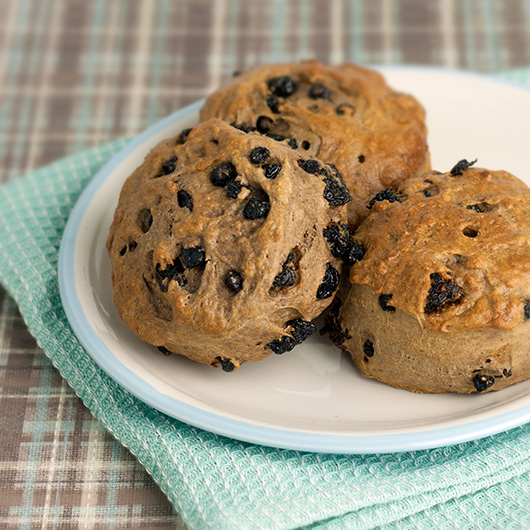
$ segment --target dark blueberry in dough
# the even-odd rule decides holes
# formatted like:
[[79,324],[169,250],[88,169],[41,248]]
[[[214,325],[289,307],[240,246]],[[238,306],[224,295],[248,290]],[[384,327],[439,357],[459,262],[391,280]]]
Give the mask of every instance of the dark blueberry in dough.
[[266,179],[274,179],[277,177],[280,172],[282,168],[281,164],[267,164],[263,166],[264,171]]
[[276,354],[280,355],[287,352],[292,350],[296,345],[295,339],[289,336],[283,336],[279,338],[281,339],[273,340],[266,345]]
[[277,96],[273,94],[270,94],[266,99],[266,103],[269,108],[273,113],[278,114],[279,112],[279,106],[280,102]]
[[193,209],[193,201],[192,197],[187,191],[183,190],[179,190],[177,194],[177,198],[179,206],[179,207],[184,208],[188,208],[192,213]]
[[210,179],[213,185],[221,187],[226,185],[230,180],[234,180],[237,176],[236,168],[229,162],[224,162],[212,170],[210,175]]
[[182,250],[181,259],[183,264],[187,269],[191,269],[203,264],[205,261],[205,252],[203,248],[199,246],[194,247],[186,248]]
[[363,346],[363,350],[364,352],[367,357],[373,357],[374,353],[374,349],[372,341],[371,342],[368,338],[364,343]]
[[428,293],[424,310],[426,314],[440,313],[446,310],[447,306],[456,304],[460,302],[464,294],[462,289],[457,284],[454,280],[444,278],[438,273],[433,273],[430,275],[431,283],[431,287]]
[[272,288],[276,289],[278,288],[289,287],[295,284],[296,278],[296,274],[294,268],[293,255],[292,251],[288,256],[285,262],[282,266],[282,271],[275,277],[273,281]]
[[488,375],[475,374],[472,379],[473,384],[477,392],[482,392],[489,388],[493,385],[495,381],[493,377]]
[[158,346],[157,349],[162,353],[167,356],[171,355],[172,353],[171,351],[164,346]]
[[223,371],[228,372],[232,372],[235,368],[235,367],[231,360],[220,356],[218,356],[214,359],[219,363],[220,363]]
[[271,92],[277,96],[282,97],[288,97],[297,91],[297,86],[290,76],[281,76],[270,79],[267,83],[268,87]]
[[[270,342],[268,345],[275,353],[280,354],[293,349],[296,345],[301,343],[311,336],[316,330],[315,325],[310,322],[300,319],[296,319],[286,323],[286,326],[292,328],[292,333],[293,337],[289,336],[282,336],[279,340]],[[276,350],[273,346],[273,343],[276,347]]]
[[230,270],[226,275],[224,281],[226,286],[235,293],[238,293],[243,287],[243,279],[242,275],[238,272],[234,270]]
[[306,172],[310,174],[314,174],[319,172],[321,170],[321,166],[319,162],[315,160],[299,160],[298,163],[301,168]]
[[127,246],[123,247],[119,252],[120,256],[124,256],[127,250]]
[[363,245],[352,240],[353,233],[346,224],[337,224],[333,223],[324,229],[323,233],[330,247],[330,251],[334,257],[341,258],[349,267],[364,257],[365,251]]
[[346,109],[349,109],[349,114],[353,114],[352,113],[354,109],[353,105],[347,103],[343,103],[336,108],[336,111],[337,115],[342,116],[345,114],[346,114]]
[[251,125],[234,125],[235,128],[245,133],[247,133],[256,131],[256,127]]
[[512,376],[512,370],[504,369],[503,370],[503,377],[507,378]]
[[192,130],[192,128],[187,128],[180,132],[179,141],[180,144],[184,144],[186,141],[189,135]]
[[530,300],[524,300],[524,315],[526,319],[530,319]]
[[359,243],[354,241],[351,246],[346,256],[345,261],[348,265],[352,266],[353,265],[364,257],[366,251],[363,245]]
[[430,189],[427,189],[423,190],[423,193],[425,197],[430,198],[432,196],[429,190]]
[[[155,279],[159,287],[163,292],[167,292],[169,283],[171,281],[177,281],[180,286],[184,286],[186,283],[186,278],[182,274],[184,271],[181,261],[177,259],[173,264],[169,265],[164,269],[160,269],[160,264],[157,264],[155,270]],[[167,280],[167,282],[163,281]]]
[[250,160],[253,164],[260,164],[268,159],[270,155],[270,150],[265,147],[256,147],[251,151],[250,158],[249,156]]
[[262,115],[257,118],[256,125],[257,131],[262,134],[264,134],[268,133],[274,121],[270,118]]
[[462,175],[464,171],[473,165],[477,162],[477,159],[473,160],[474,161],[469,162],[465,159],[463,159],[458,162],[450,171],[450,172],[452,176],[457,176]]
[[364,163],[365,161],[365,156],[363,155],[359,155],[358,158],[359,163]]
[[323,179],[326,185],[323,195],[330,205],[331,206],[339,206],[347,203],[352,200],[352,198],[346,186],[342,186],[334,180]]
[[153,222],[153,218],[150,210],[148,209],[144,209],[142,210],[141,210],[138,216],[138,223],[142,232],[147,233],[149,230]]
[[371,209],[375,203],[387,200],[388,202],[392,203],[398,201],[396,196],[391,188],[388,188],[384,190],[379,192],[371,199],[367,208]]
[[334,207],[345,204],[352,200],[352,198],[347,187],[344,182],[342,176],[334,164],[326,164],[328,168],[325,173],[324,183],[326,184],[323,195],[330,205]]
[[352,232],[348,225],[340,223],[331,223],[328,227],[324,228],[323,233],[324,236],[329,245],[332,255],[337,258],[344,258],[347,254],[352,243],[351,239],[352,237]]
[[270,204],[268,196],[264,194],[259,197],[251,197],[247,203],[243,211],[243,215],[246,219],[251,220],[263,218],[266,218],[269,212],[270,208]]
[[290,252],[282,266],[282,269],[278,275],[274,278],[273,283],[271,289],[276,290],[286,287],[290,287],[294,285],[297,281],[297,277],[296,270],[298,261],[295,257],[295,252]]
[[287,322],[286,325],[292,327],[293,329],[292,333],[297,344],[301,343],[313,335],[316,331],[316,326],[312,322],[308,321],[298,318]]
[[128,247],[129,251],[133,251],[135,250],[137,246],[137,242],[133,241],[129,243]]
[[465,207],[470,210],[474,210],[478,213],[484,213],[490,211],[494,209],[494,206],[491,205],[485,202],[469,205]]
[[317,290],[317,299],[325,299],[331,297],[337,288],[340,282],[340,273],[328,262],[326,265],[326,271],[323,278],[322,282],[319,286]]
[[266,136],[276,141],[284,141],[286,138],[283,136],[278,134],[272,133],[266,133]]
[[292,268],[285,265],[283,265],[282,270],[274,279],[272,286],[274,288],[290,287],[290,286],[294,285],[296,277],[295,272]]
[[302,148],[305,150],[309,150],[311,145],[310,142],[306,141],[303,141],[302,144]]
[[225,190],[227,195],[227,196],[233,199],[236,199],[242,188],[242,183],[238,180],[232,180],[227,183]]
[[276,354],[282,354],[291,350],[298,344],[300,344],[316,332],[316,326],[311,322],[300,319],[294,319],[286,323],[287,328],[292,327],[292,337],[286,335],[277,340],[272,341],[266,345]]
[[297,140],[294,138],[290,138],[287,142],[288,145],[293,149],[297,149],[298,147]]
[[170,174],[174,172],[176,167],[176,161],[177,163],[179,157],[175,156],[171,158],[162,163],[162,172],[166,175]]
[[396,310],[395,306],[388,305],[388,302],[392,299],[393,295],[391,294],[381,294],[379,297],[379,303],[383,311],[391,312],[395,312]]
[[311,99],[327,99],[331,96],[331,91],[326,86],[321,83],[314,83],[310,88],[308,94]]

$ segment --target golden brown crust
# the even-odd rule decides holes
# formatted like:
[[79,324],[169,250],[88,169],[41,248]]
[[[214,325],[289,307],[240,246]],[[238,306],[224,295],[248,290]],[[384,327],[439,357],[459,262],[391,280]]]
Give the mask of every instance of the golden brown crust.
[[[259,134],[246,134],[219,120],[211,120],[193,128],[184,144],[180,136],[161,142],[147,156],[144,163],[128,178],[123,187],[108,240],[116,305],[124,322],[143,340],[200,362],[223,366],[227,371],[245,361],[262,359],[273,352],[267,344],[286,336],[300,338],[308,329],[289,324],[292,320],[311,321],[329,305],[335,292],[319,298],[318,289],[330,267],[339,271],[341,262],[331,254],[322,230],[330,223],[345,221],[345,205],[332,206],[323,196],[327,186],[324,177],[331,169],[318,162],[320,174],[309,174],[301,168],[299,153]],[[212,171],[224,163],[232,163],[234,173],[229,179],[232,184],[212,183]],[[273,178],[265,178],[266,164],[278,164],[282,167]],[[269,149],[265,160],[250,159],[255,147]],[[218,172],[216,178],[222,180],[226,176]],[[284,271],[283,281],[276,279]],[[339,179],[335,183],[341,192]]]
[[525,321],[525,301],[530,300],[530,191],[525,184],[507,172],[469,168],[460,175],[430,173],[406,182],[397,190],[398,202],[381,201],[374,204],[372,212],[355,235],[355,239],[365,247],[366,255],[351,270],[351,283],[370,285],[377,294],[392,295],[391,305],[416,318],[422,327],[434,330],[456,332],[490,326],[508,330]]
[[[314,60],[293,64],[280,64],[257,67],[239,75],[211,95],[201,110],[201,119],[219,118],[231,123],[255,126],[260,115],[275,121],[270,125],[270,133],[296,139],[299,151],[337,165],[355,199],[347,206],[350,226],[357,226],[367,213],[366,204],[377,191],[390,187],[395,188],[406,179],[419,174],[430,168],[424,110],[414,97],[391,90],[380,73],[352,64],[326,66]],[[296,90],[290,95],[267,102],[273,91],[268,84],[269,80],[288,75],[296,84]],[[324,97],[310,97],[311,89],[318,84],[325,86]]]

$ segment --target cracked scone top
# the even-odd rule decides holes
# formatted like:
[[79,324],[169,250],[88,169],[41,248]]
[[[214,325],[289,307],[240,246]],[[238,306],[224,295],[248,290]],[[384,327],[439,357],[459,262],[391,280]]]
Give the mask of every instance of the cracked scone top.
[[209,96],[201,112],[201,119],[219,118],[233,124],[254,127],[261,133],[268,134],[305,154],[336,165],[341,173],[353,197],[348,206],[349,223],[354,228],[366,215],[365,203],[379,190],[397,186],[406,179],[420,174],[430,168],[424,110],[414,97],[392,90],[379,73],[351,64],[327,66],[313,60],[292,64],[279,64],[256,67],[240,74]]
[[525,184],[507,172],[468,167],[469,163],[462,161],[451,172],[443,174],[429,173],[406,182],[394,193],[380,194],[373,203],[372,212],[354,236],[355,241],[364,247],[364,256],[350,271],[351,287],[331,316],[331,337],[338,346],[350,353],[363,374],[396,386],[422,392],[480,392],[499,389],[530,377],[530,356],[527,345],[530,338],[530,192]]
[[288,147],[254,133],[247,134],[219,120],[213,119],[157,145],[124,184],[109,235],[107,246],[111,261],[115,303],[123,320],[140,338],[158,347],[165,353],[175,353],[230,371],[244,362],[262,359],[272,353],[285,353],[311,335],[315,328],[311,321],[323,311],[332,300],[340,279],[341,259],[332,254],[323,230],[340,224],[346,217],[345,204],[351,199],[337,169],[300,155]]

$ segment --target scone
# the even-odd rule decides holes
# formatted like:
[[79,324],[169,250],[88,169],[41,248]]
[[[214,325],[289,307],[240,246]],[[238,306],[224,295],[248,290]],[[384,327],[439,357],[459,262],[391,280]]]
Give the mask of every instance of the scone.
[[316,157],[325,162],[332,163],[338,167],[353,197],[348,207],[349,225],[354,229],[366,215],[365,203],[377,192],[383,189],[396,187],[407,178],[419,175],[430,168],[424,110],[414,97],[392,90],[379,73],[353,64],[344,64],[340,66],[326,66],[314,60],[293,64],[280,64],[257,67],[238,75],[211,95],[201,110],[201,119],[219,118],[233,124],[269,135],[299,151],[304,156]]
[[451,392],[466,393],[496,390],[530,378],[530,189],[508,172],[469,168],[469,163],[462,161],[446,174],[431,173],[405,182],[395,194],[388,190],[373,199],[371,213],[356,233],[354,239],[364,250],[364,255],[350,270],[351,287],[344,294],[341,305],[334,308],[328,323],[332,340],[341,348],[349,353],[363,374],[394,386],[418,392]]
[[346,218],[346,204],[351,198],[337,169],[311,159],[302,159],[297,152],[273,140],[254,133],[247,134],[222,121],[213,119],[157,145],[147,156],[144,163],[128,178],[122,189],[107,244],[111,262],[114,300],[123,321],[142,339],[159,347],[164,353],[174,353],[230,371],[244,362],[263,359],[273,352],[279,354],[291,350],[314,332],[315,326],[312,322],[332,301],[339,282],[343,256],[333,252],[323,232],[340,225]]

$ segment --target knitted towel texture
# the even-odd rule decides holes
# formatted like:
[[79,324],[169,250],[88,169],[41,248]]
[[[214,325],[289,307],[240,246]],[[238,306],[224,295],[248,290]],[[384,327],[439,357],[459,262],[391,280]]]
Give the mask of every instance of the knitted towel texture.
[[[68,217],[79,195],[93,176],[127,141],[120,140],[74,155],[0,187],[0,281],[16,300],[29,329],[45,353],[94,415],[114,437],[131,450],[154,478],[192,530],[282,529],[303,528],[317,529],[426,528],[530,528],[530,424],[474,442],[433,450],[381,455],[343,455],[315,454],[261,447],[233,440],[198,429],[168,417],[144,404],[119,386],[99,368],[79,343],[66,318],[59,295],[57,266],[60,241]],[[530,71],[520,70],[503,77],[530,85]]]

